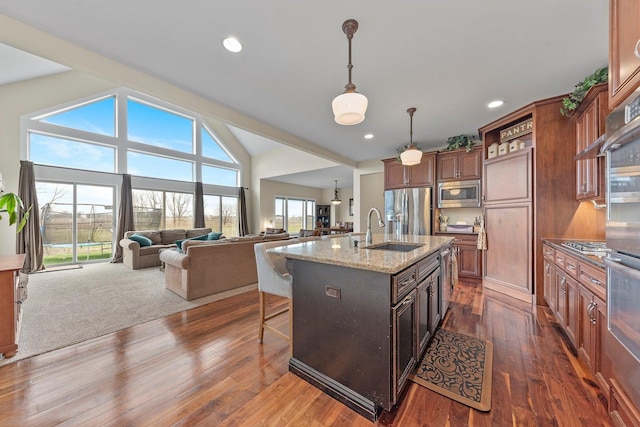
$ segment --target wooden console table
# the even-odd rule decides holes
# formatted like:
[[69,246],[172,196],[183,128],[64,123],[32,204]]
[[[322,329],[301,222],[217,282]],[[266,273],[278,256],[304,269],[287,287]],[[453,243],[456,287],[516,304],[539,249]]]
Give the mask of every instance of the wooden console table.
[[18,344],[17,346],[20,315],[20,305],[17,301],[16,289],[18,285],[19,271],[23,266],[25,258],[23,253],[18,255],[0,256],[0,353],[6,358],[10,358],[16,355]]

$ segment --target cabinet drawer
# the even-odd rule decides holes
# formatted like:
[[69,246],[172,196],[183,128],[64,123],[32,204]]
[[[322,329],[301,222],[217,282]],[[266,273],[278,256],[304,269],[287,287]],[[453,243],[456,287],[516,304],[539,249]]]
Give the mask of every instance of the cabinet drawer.
[[416,282],[418,283],[422,281],[426,277],[434,271],[440,264],[439,254],[435,254],[422,260],[417,263],[417,277]]
[[604,301],[606,301],[606,276],[605,271],[592,266],[584,262],[578,262],[578,280],[593,293]]
[[555,259],[554,261],[557,266],[563,269],[565,269],[565,262],[567,255],[564,253],[560,251],[556,250],[555,253]]
[[395,304],[417,286],[417,267],[418,266],[414,265],[399,273],[392,278],[392,303]]
[[555,263],[555,251],[552,247],[545,244],[543,247],[543,257],[548,260]]
[[564,259],[565,257],[565,271],[571,276],[576,279],[578,279],[579,263],[577,259],[569,255],[565,254]]

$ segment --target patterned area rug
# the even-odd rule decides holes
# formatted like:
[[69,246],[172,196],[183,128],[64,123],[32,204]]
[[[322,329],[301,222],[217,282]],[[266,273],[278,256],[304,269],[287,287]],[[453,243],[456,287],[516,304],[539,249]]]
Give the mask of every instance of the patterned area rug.
[[444,396],[481,411],[489,411],[491,407],[491,386],[493,347],[491,342],[438,328],[422,359],[409,379],[414,382]]

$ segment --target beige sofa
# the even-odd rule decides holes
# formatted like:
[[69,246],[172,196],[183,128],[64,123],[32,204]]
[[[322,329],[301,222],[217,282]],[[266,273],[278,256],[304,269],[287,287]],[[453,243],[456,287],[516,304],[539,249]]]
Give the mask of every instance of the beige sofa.
[[269,235],[253,235],[223,239],[216,241],[185,241],[182,246],[183,252],[172,250],[161,251],[160,260],[165,263],[165,286],[172,291],[186,300],[190,300],[254,284],[258,282],[254,244],[262,242],[289,239],[289,235],[285,233]]
[[[159,257],[160,250],[175,248],[175,241],[199,236],[212,232],[211,228],[197,228],[188,230],[182,229],[175,229],[159,230],[129,231],[125,232],[125,236],[120,242],[123,252],[123,263],[133,270],[161,265]],[[149,238],[152,242],[152,246],[141,247],[139,243],[127,238],[133,234],[139,234]]]

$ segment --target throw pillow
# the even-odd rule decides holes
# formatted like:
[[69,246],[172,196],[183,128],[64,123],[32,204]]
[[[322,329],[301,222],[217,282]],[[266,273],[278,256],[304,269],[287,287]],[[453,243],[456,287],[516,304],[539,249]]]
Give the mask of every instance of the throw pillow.
[[174,242],[177,246],[179,251],[182,252],[182,245],[184,241],[191,240],[199,240],[204,241],[208,240],[208,234],[204,234],[204,235],[194,237],[186,239],[177,240]]
[[128,239],[138,242],[141,247],[145,247],[153,245],[152,244],[152,240],[144,236],[138,234],[134,234],[128,237],[130,238]]
[[219,240],[222,235],[222,233],[218,232],[209,232],[207,236],[207,240]]

